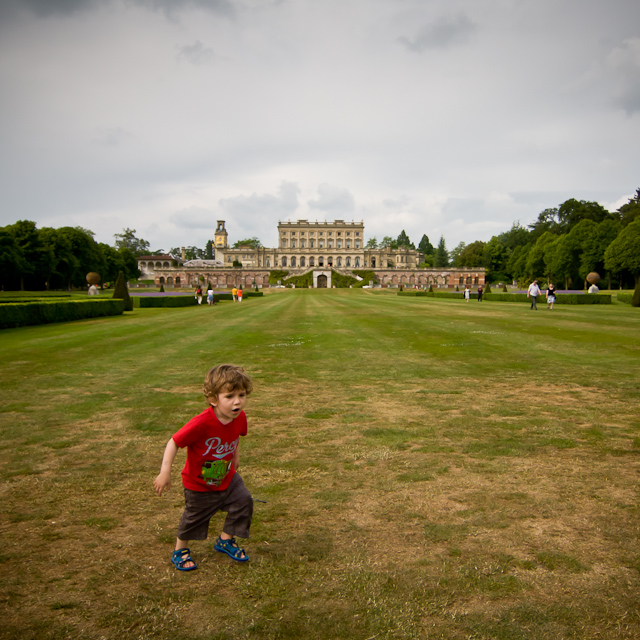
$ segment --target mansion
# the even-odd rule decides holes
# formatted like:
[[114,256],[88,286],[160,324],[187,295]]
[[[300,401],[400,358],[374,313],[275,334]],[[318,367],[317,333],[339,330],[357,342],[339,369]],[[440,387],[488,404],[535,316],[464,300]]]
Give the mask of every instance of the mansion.
[[364,241],[364,222],[347,222],[340,220],[329,222],[312,222],[300,220],[295,222],[278,222],[278,248],[255,247],[248,244],[230,248],[224,221],[217,221],[213,247],[215,254],[212,260],[185,260],[184,249],[180,260],[172,256],[162,255],[142,256],[138,258],[138,266],[142,274],[141,279],[153,279],[157,285],[162,284],[177,287],[193,287],[202,282],[209,282],[216,288],[239,286],[268,286],[269,270],[288,270],[288,277],[300,275],[312,270],[314,274],[314,286],[331,286],[331,270],[353,276],[352,270],[375,271],[380,286],[397,286],[401,284],[419,287],[431,285],[448,288],[466,284],[473,285],[484,284],[484,269],[419,269],[418,265],[424,260],[424,255],[411,248],[368,248]]

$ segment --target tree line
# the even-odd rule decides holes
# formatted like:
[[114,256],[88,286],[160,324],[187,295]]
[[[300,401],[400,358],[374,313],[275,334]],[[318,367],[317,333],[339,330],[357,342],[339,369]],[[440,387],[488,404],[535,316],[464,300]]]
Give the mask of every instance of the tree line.
[[[582,288],[588,273],[595,271],[605,278],[608,286],[628,287],[637,283],[640,275],[640,190],[615,212],[610,212],[596,202],[570,199],[554,208],[545,209],[532,224],[525,228],[516,221],[509,231],[494,236],[487,242],[460,243],[450,252],[443,236],[435,247],[425,233],[416,247],[403,229],[396,239],[386,235],[379,243],[374,236],[367,241],[365,248],[416,249],[424,256],[420,268],[486,268],[488,282],[517,282],[523,286],[535,279],[551,281],[564,288]],[[136,236],[136,230],[127,228],[115,236],[114,246],[96,242],[92,231],[79,227],[37,228],[35,221],[20,221],[0,228],[0,284],[3,289],[63,289],[86,286],[86,274],[91,271],[99,272],[104,282],[114,282],[120,270],[129,281],[140,276],[136,258],[146,254],[164,254],[163,250],[150,251],[150,243]],[[214,242],[210,239],[203,249],[193,246],[185,247],[185,259],[211,259],[216,256]],[[234,243],[234,249],[243,245],[263,246],[257,236]],[[175,247],[167,252],[177,259],[181,258],[181,248]]]
[[[598,272],[610,288],[614,286],[624,287],[637,285],[640,274],[640,188],[633,197],[615,212],[610,212],[596,202],[570,199],[554,208],[544,209],[533,224],[523,227],[517,221],[509,231],[493,236],[488,242],[476,241],[468,245],[462,242],[449,252],[442,236],[436,249],[424,235],[417,249],[425,254],[425,261],[419,266],[426,267],[486,268],[488,282],[516,282],[522,285],[530,283],[534,279],[552,282],[565,288],[582,288],[589,272]],[[393,245],[415,248],[403,230]],[[386,246],[391,239],[386,237],[379,246]]]
[[95,241],[93,232],[82,227],[38,228],[33,221],[19,221],[14,224],[0,228],[0,284],[3,290],[23,290],[68,289],[87,286],[86,276],[90,271],[99,273],[103,282],[115,282],[120,270],[129,280],[140,276],[136,258],[149,252],[149,243],[135,236],[135,230],[126,229],[120,234],[115,234],[114,246]]

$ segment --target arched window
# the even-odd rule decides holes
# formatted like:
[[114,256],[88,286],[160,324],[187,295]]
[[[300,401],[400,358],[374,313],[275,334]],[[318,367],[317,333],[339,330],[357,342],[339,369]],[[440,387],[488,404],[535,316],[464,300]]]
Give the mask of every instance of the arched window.
[[342,259],[343,258],[339,257],[337,259],[337,266],[338,268],[342,267]]
[[180,276],[176,276],[175,281],[176,285],[180,286],[179,285],[181,284],[181,280]]
[[374,257],[372,257],[371,260],[371,267],[374,268],[376,267],[376,261]]
[[162,284],[164,284],[165,280],[164,277],[160,277],[159,279],[159,283]]
[[296,258],[294,255],[291,259],[291,264],[289,265],[293,268],[296,267]]
[[309,258],[309,266],[312,267],[315,265],[314,258],[313,256]]
[[355,259],[355,266],[357,269],[360,265],[360,259],[361,258],[357,257]]
[[269,268],[271,267],[271,263],[269,258],[267,258],[266,261],[266,267]]
[[300,258],[300,267],[305,267],[305,257],[303,256],[301,257]]
[[348,257],[346,259],[346,267],[350,267],[351,265],[351,259],[352,258]]
[[281,260],[281,265],[284,267],[288,266],[287,265],[287,260],[286,256],[283,256]]
[[324,266],[324,259],[321,255],[318,259],[318,266],[320,267]]

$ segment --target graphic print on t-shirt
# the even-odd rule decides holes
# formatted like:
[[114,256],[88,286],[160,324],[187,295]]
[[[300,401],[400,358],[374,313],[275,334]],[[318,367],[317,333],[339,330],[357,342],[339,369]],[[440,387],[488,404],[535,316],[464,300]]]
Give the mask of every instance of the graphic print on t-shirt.
[[231,464],[231,460],[216,460],[212,461],[208,461],[204,463],[199,477],[205,480],[205,481],[208,486],[212,485],[219,486],[226,475]]
[[205,441],[207,448],[203,456],[211,455],[219,460],[210,460],[203,463],[201,473],[198,477],[204,480],[208,486],[219,486],[226,476],[231,465],[232,460],[225,460],[224,457],[234,453],[238,446],[239,442],[239,438],[232,442],[226,443],[222,443],[221,439],[217,437],[212,437]]

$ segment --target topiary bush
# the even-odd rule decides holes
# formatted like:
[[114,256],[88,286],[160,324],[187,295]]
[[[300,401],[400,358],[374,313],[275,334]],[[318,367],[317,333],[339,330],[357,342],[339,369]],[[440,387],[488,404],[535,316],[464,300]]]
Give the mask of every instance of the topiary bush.
[[492,292],[491,289],[490,283],[486,283],[484,292],[485,294],[489,294]]
[[129,293],[124,275],[122,271],[120,271],[116,282],[113,295],[113,299],[120,299],[124,301],[124,311],[133,311],[133,302]]

